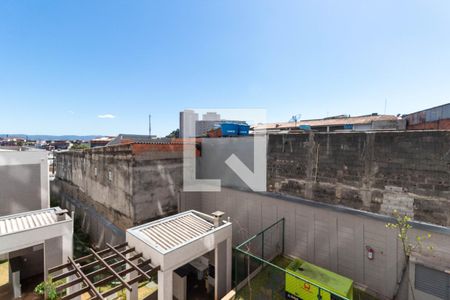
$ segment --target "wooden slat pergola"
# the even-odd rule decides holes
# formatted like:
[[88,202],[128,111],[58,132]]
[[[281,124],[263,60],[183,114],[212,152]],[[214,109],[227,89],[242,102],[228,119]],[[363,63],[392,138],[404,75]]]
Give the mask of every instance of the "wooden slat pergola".
[[[89,293],[92,299],[103,299],[123,289],[132,290],[132,285],[145,280],[150,280],[156,273],[159,269],[159,266],[153,266],[150,259],[144,259],[142,253],[137,253],[134,247],[129,247],[127,242],[114,246],[107,244],[107,248],[97,251],[91,248],[91,254],[80,258],[74,259],[68,257],[68,262],[48,270],[48,275],[53,274],[58,272],[59,274],[52,276],[53,282],[66,278],[66,282],[57,286],[56,291],[61,294],[66,290],[66,294],[61,299],[66,300],[73,299],[85,293]],[[114,281],[117,285],[103,292],[100,292],[100,287],[113,283]],[[69,293],[70,288],[76,291]],[[77,289],[74,288],[78,285]]]

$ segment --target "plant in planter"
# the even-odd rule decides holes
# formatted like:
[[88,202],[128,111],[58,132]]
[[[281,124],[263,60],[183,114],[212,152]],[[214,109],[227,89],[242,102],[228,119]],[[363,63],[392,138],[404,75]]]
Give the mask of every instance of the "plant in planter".
[[42,282],[35,287],[34,292],[39,295],[43,295],[46,299],[51,300],[55,300],[60,299],[60,298],[57,293],[56,289],[57,285],[55,281],[54,283],[53,280],[50,276],[48,279]]

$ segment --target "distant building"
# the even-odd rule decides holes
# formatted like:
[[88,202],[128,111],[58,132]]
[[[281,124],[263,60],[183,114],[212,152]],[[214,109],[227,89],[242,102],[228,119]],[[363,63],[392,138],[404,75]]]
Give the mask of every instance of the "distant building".
[[105,145],[110,146],[123,144],[136,143],[141,143],[150,142],[156,138],[156,136],[152,135],[146,135],[126,134],[119,134],[118,136],[114,138],[109,142]]
[[220,114],[219,114],[215,112],[208,112],[205,114],[203,114],[202,119],[204,121],[219,121],[220,119]]
[[[179,118],[180,126],[180,138],[187,137],[199,137],[206,136],[207,132],[223,123],[227,122],[236,123],[246,123],[245,121],[231,120],[222,120],[220,114],[213,112],[208,112],[202,115],[202,120],[199,120],[198,114],[191,110],[185,110],[180,113],[180,120]],[[185,129],[185,125],[187,126]]]
[[450,103],[446,104],[424,110],[402,116],[405,121],[406,119],[406,128],[409,130],[439,129],[450,129]]
[[405,121],[393,115],[386,115],[370,114],[372,115],[367,115],[351,117],[344,115],[322,119],[302,120],[295,122],[285,122],[264,124],[260,124],[253,127],[253,131],[264,130],[271,132],[277,132],[289,130],[300,130],[303,128],[307,128],[314,131],[324,132],[337,131],[359,131],[382,130],[405,130]]
[[212,129],[216,126],[220,124],[221,121],[219,120],[200,120],[195,122],[196,126],[195,131],[197,137],[206,135],[207,132]]
[[100,147],[105,146],[115,138],[111,137],[100,137],[102,138],[93,139],[89,141],[90,147],[91,148]]
[[220,124],[225,123],[229,123],[246,124],[246,122],[245,121],[235,120],[201,120],[196,122],[196,128],[195,133],[196,131],[196,137],[199,137],[206,136],[208,131],[218,127]]
[[72,145],[70,141],[60,140],[58,141],[54,141],[50,143],[50,149],[59,150],[65,150],[69,149],[71,145]]
[[[246,123],[245,121],[233,120],[222,120],[220,114],[213,112],[208,112],[202,115],[202,120],[198,120],[198,114],[191,110],[185,110],[180,113],[180,137],[199,137],[206,136],[207,132],[215,128],[221,124],[226,122],[235,123]],[[184,128],[186,124],[187,128]]]
[[26,143],[26,139],[22,138],[10,137],[6,137],[8,138],[4,138],[0,139],[0,146],[8,146],[13,147],[18,146],[22,146]]
[[192,110],[185,110],[181,112],[180,111],[179,123],[180,133],[180,137],[193,137],[196,135],[195,126],[196,121],[198,121],[198,114],[196,113]]

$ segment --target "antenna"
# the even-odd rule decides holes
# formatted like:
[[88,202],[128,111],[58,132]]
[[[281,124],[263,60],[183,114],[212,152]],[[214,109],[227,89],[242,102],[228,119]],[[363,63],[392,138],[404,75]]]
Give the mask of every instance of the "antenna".
[[301,115],[302,114],[296,114],[298,115],[293,115],[289,121],[290,122],[295,122],[295,126],[297,126],[297,122],[300,121]]
[[151,114],[149,114],[149,136],[151,139]]
[[384,111],[384,114],[386,114],[387,101],[387,97],[385,97]]

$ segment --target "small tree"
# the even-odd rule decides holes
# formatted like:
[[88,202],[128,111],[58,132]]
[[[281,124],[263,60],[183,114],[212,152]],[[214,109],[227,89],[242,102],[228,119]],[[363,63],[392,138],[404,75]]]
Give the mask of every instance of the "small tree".
[[[423,247],[423,241],[430,238],[432,236],[429,234],[416,236],[415,240],[410,240],[408,233],[412,226],[410,223],[412,219],[410,216],[401,214],[396,210],[394,210],[393,215],[395,219],[395,223],[387,223],[386,228],[397,230],[398,232],[397,236],[401,243],[404,256],[404,266],[402,274],[402,279],[405,277],[405,273],[408,268],[410,257],[413,251],[422,251]],[[410,280],[408,275],[406,276],[407,282],[412,294],[413,299],[415,299],[414,291]],[[432,246],[430,244],[427,248],[432,251]]]
[[167,138],[179,138],[180,136],[180,131],[181,130],[178,129],[174,130],[165,137]]
[[69,149],[74,150],[83,150],[88,149],[91,147],[87,144],[79,143],[81,144],[75,144]]

